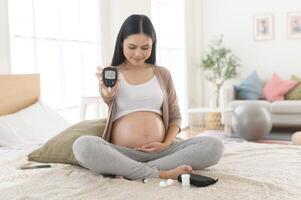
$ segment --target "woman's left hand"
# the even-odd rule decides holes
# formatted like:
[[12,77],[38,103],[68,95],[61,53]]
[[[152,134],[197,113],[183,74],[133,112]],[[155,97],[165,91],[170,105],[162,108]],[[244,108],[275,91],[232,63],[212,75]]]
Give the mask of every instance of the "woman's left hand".
[[152,152],[154,153],[159,152],[167,148],[170,145],[164,144],[166,143],[156,142],[152,142],[150,143],[149,143],[137,148],[134,149],[137,150],[138,150],[146,152]]

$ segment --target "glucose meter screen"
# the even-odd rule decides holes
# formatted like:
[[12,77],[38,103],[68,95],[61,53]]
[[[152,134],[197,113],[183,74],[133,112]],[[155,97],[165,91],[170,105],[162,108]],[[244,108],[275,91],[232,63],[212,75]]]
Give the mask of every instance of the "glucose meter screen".
[[105,77],[108,79],[115,79],[115,76],[116,72],[114,71],[106,71],[105,73]]

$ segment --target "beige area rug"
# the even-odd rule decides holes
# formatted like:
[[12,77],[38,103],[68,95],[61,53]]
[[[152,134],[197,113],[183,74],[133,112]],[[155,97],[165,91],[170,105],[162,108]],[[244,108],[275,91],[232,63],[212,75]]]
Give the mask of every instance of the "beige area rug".
[[52,199],[59,200],[73,199],[72,200],[82,199],[93,200],[91,199],[124,200],[144,200],[151,199],[173,200],[182,199],[197,200],[201,199],[208,200],[231,200],[236,199],[241,200],[245,199],[252,200],[294,200],[301,199],[301,147],[299,146],[272,144],[264,144],[252,143],[241,141],[224,140],[226,146],[226,150],[222,159],[218,164],[202,171],[195,171],[197,173],[220,179],[217,183],[208,187],[200,188],[192,187],[187,190],[183,190],[178,182],[165,188],[159,188],[160,179],[148,179],[148,183],[145,184],[140,181],[131,181],[120,179],[105,178],[99,175],[96,175],[87,170],[70,165],[58,164],[53,164],[52,168],[39,169],[35,170],[19,170],[15,168],[27,162],[25,155],[16,156],[12,159],[0,158],[0,200],[9,200],[13,199],[20,200]]

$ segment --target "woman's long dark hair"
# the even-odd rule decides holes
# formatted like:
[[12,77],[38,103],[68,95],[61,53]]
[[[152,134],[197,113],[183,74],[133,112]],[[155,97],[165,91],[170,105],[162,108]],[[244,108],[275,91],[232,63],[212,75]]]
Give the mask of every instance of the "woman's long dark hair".
[[146,60],[146,63],[155,64],[156,62],[156,34],[152,23],[148,17],[144,15],[130,15],[124,22],[121,27],[116,40],[115,48],[111,65],[115,66],[119,65],[124,62],[125,58],[125,57],[123,53],[123,43],[124,39],[131,35],[136,34],[143,33],[149,36],[152,40],[152,49],[150,57]]

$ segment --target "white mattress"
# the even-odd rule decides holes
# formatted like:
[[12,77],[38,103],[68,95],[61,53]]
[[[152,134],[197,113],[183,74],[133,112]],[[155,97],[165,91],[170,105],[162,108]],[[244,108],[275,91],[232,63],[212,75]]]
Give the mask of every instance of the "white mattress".
[[163,188],[158,187],[159,179],[149,179],[148,183],[144,184],[140,181],[132,181],[117,179],[105,178],[99,175],[96,175],[85,169],[66,164],[52,164],[52,168],[48,168],[31,170],[19,170],[17,167],[28,162],[26,156],[30,152],[35,148],[14,149],[0,148],[0,200],[23,199],[30,200],[35,199],[70,199],[74,200],[79,199],[118,199],[122,200],[127,199],[162,199],[166,200],[187,199],[204,199],[209,200],[218,199],[226,200],[241,199],[252,199],[256,200],[261,199],[267,200],[272,199],[290,199],[294,200],[301,199],[301,146],[270,144],[262,144],[225,140],[226,150],[222,160],[216,165],[201,171],[194,171],[197,173],[210,176],[214,178],[219,178],[218,182],[212,186],[201,188],[192,187],[187,190],[182,190],[180,184],[176,182],[174,185]]

